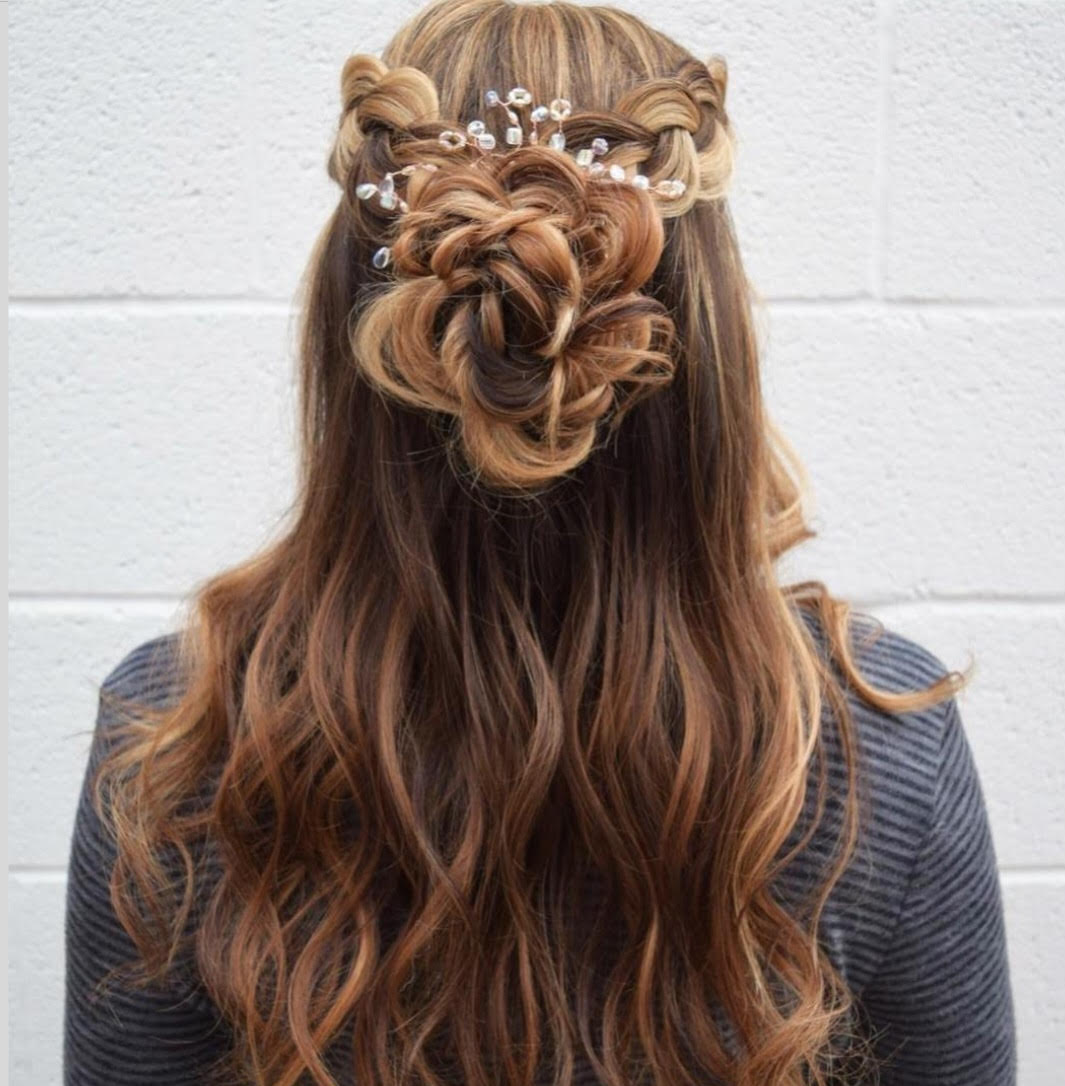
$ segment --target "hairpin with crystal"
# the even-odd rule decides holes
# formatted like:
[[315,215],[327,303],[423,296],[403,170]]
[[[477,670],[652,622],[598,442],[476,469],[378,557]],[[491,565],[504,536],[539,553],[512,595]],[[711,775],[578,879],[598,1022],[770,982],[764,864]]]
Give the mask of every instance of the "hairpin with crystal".
[[[519,85],[510,90],[504,100],[495,89],[485,92],[485,103],[488,108],[500,108],[506,112],[508,122],[504,140],[509,148],[540,144],[540,126],[551,120],[558,125],[548,138],[547,147],[565,153],[567,144],[562,122],[572,113],[572,105],[566,98],[557,97],[547,105],[537,105],[530,112],[531,129],[527,139],[516,109],[530,106],[533,100],[531,92]],[[608,165],[598,160],[608,152],[609,146],[604,137],[594,137],[588,147],[579,149],[574,156],[576,163],[591,176],[617,182],[626,182],[638,188],[651,191],[668,199],[679,198],[686,190],[686,184],[679,178],[663,179],[652,185],[649,178],[637,170],[631,175],[618,163]],[[438,170],[437,163],[419,162],[385,174],[380,183],[366,182],[357,185],[356,196],[363,201],[377,195],[381,207],[387,210],[409,211],[408,203],[395,191],[396,175],[409,175],[418,169]],[[467,123],[464,128],[443,130],[437,138],[444,150],[458,152],[471,145],[484,155],[495,151],[497,141],[482,119],[476,118]],[[372,265],[383,270],[391,260],[391,249],[386,245],[373,253]]]

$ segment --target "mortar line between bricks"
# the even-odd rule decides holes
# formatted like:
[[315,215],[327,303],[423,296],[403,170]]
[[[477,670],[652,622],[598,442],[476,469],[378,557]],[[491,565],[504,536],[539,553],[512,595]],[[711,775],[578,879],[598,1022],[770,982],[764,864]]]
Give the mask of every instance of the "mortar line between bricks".
[[1058,867],[1047,867],[1015,868],[1004,867],[999,869],[1000,881],[1003,887],[1007,888],[1031,886],[1046,886],[1065,887],[1065,869]]
[[1065,595],[1053,593],[1034,593],[1029,595],[1021,594],[979,595],[928,595],[917,597],[871,597],[849,596],[851,603],[856,607],[875,607],[909,609],[932,608],[952,609],[979,608],[991,606],[999,608],[1053,608],[1065,606]]
[[773,315],[808,312],[837,312],[871,317],[877,315],[907,313],[924,313],[976,317],[1054,316],[1065,314],[1065,300],[1014,302],[974,299],[928,299],[855,296],[844,298],[805,299],[796,297],[780,297],[767,299],[760,307]]
[[77,316],[84,315],[164,315],[185,313],[195,315],[217,313],[246,313],[252,315],[288,315],[298,310],[297,301],[268,295],[190,295],[156,295],[139,297],[118,295],[22,296],[12,296],[9,300],[9,314],[15,316],[49,314]]
[[177,593],[144,593],[122,592],[109,593],[21,592],[16,591],[8,594],[8,603],[29,610],[46,611],[53,608],[76,607],[94,608],[124,606],[152,609],[163,607],[179,607],[187,601],[187,597]]

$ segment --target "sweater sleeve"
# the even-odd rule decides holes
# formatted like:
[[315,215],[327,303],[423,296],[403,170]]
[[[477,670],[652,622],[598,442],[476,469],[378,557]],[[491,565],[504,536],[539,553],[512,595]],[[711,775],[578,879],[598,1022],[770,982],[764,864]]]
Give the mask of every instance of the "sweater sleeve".
[[[136,958],[134,945],[112,909],[108,881],[116,853],[113,841],[93,809],[90,796],[90,780],[109,744],[113,716],[101,699],[78,804],[69,857],[65,922],[64,1086],[175,1086],[208,1081],[207,1071],[225,1049],[226,1032],[202,991],[178,981],[146,989],[134,989],[114,980],[99,990],[110,968]],[[135,651],[105,680],[104,689],[120,689],[145,678]]]
[[938,772],[923,843],[915,861],[896,926],[875,976],[863,993],[862,1002],[875,1035],[877,1056],[883,1060],[881,1086],[1013,1086],[1016,1079],[1015,1033],[1001,897],[996,861],[982,790],[956,702],[952,700],[944,727]]

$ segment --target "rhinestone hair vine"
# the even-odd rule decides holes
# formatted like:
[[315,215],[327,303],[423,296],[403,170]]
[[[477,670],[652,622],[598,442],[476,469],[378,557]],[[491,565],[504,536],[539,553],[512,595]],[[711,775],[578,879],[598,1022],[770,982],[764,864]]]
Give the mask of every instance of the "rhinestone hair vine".
[[[505,143],[510,148],[540,144],[540,127],[549,121],[557,122],[557,127],[548,138],[546,146],[566,154],[566,139],[563,123],[572,113],[571,103],[565,98],[555,98],[547,105],[536,105],[529,114],[530,130],[527,137],[516,109],[532,106],[533,97],[526,88],[519,86],[511,89],[504,100],[495,89],[484,94],[485,106],[506,111],[508,124],[505,133]],[[622,183],[653,192],[668,199],[676,199],[686,192],[686,184],[678,178],[664,179],[652,184],[647,176],[637,171],[630,176],[620,164],[605,164],[599,160],[610,150],[607,140],[600,136],[594,138],[588,147],[579,149],[574,156],[575,162],[591,177]],[[440,168],[435,163],[419,162],[385,174],[379,182],[363,182],[356,187],[356,195],[361,200],[368,200],[377,195],[379,206],[387,210],[409,211],[409,206],[396,190],[396,176],[408,176],[418,169],[434,171]],[[483,154],[493,153],[498,143],[481,118],[469,121],[463,128],[442,131],[438,138],[444,150],[458,152],[471,145]],[[371,262],[376,269],[384,269],[391,261],[391,247],[383,246],[374,252]]]

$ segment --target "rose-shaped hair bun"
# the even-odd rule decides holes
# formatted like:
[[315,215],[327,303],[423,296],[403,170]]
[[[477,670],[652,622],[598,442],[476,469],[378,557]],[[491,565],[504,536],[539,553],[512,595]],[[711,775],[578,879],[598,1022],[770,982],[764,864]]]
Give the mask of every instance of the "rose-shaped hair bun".
[[641,291],[659,262],[664,242],[663,222],[652,195],[631,185],[593,180],[567,156],[541,146],[528,146],[451,168],[412,174],[407,190],[408,211],[400,217],[391,247],[391,286],[372,298],[352,335],[355,355],[369,380],[404,403],[453,416],[466,460],[482,482],[506,489],[526,490],[541,487],[581,464],[595,447],[601,422],[617,423],[639,398],[673,378],[675,328],[662,304]]

